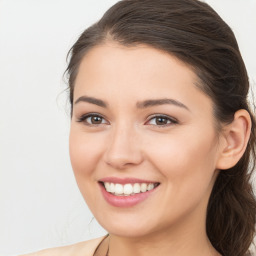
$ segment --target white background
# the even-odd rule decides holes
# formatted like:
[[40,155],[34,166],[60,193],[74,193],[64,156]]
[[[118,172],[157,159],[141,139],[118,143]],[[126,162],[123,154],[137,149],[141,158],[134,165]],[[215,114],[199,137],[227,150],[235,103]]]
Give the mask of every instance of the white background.
[[[63,245],[93,238],[106,233],[93,219],[77,188],[70,164],[68,150],[69,116],[69,107],[65,90],[67,86],[63,81],[62,76],[66,67],[66,54],[81,32],[88,26],[95,22],[117,0],[0,0],[0,254],[6,255],[29,252],[43,248]],[[207,0],[232,28],[236,34],[252,83],[255,88],[256,74],[256,0]]]

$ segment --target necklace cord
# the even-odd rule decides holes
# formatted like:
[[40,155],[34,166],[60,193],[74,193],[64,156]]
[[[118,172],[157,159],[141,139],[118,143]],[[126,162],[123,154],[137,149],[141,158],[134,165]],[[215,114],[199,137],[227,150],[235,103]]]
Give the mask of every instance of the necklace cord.
[[[94,251],[93,256],[102,256],[103,254],[102,255],[102,250],[104,250],[104,247],[106,240],[109,236],[109,234],[107,234],[98,245]],[[109,256],[109,240],[108,242],[107,248],[106,253],[107,254],[103,253],[105,254],[103,255]]]

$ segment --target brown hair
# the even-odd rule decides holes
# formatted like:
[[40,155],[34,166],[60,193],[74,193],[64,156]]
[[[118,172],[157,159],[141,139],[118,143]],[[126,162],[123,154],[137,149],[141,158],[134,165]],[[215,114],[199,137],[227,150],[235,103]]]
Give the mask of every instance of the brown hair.
[[113,40],[123,45],[128,46],[139,44],[145,44],[167,52],[191,66],[200,80],[200,87],[203,92],[210,96],[214,103],[214,114],[218,124],[226,124],[232,122],[235,112],[240,109],[244,109],[249,112],[252,122],[251,134],[246,151],[238,163],[228,170],[221,170],[216,181],[208,204],[206,228],[209,239],[218,252],[225,256],[242,256],[246,254],[255,234],[256,208],[256,203],[251,183],[251,177],[255,164],[256,125],[254,117],[249,108],[247,99],[249,87],[248,76],[234,34],[230,28],[208,4],[195,0],[124,0],[119,2],[107,11],[100,21],[85,30],[69,52],[70,60],[67,70],[69,79],[69,86],[71,109],[73,102],[73,94],[76,76],[82,59],[91,48],[108,40]]

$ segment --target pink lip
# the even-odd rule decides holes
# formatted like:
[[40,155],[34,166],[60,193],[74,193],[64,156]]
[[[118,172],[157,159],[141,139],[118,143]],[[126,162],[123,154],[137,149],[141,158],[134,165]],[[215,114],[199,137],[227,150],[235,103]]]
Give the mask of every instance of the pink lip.
[[111,205],[117,207],[123,207],[121,208],[127,207],[131,207],[136,205],[142,202],[152,195],[155,191],[157,187],[151,190],[147,191],[143,193],[140,193],[129,196],[119,196],[113,195],[113,194],[106,191],[102,182],[108,182],[113,183],[124,184],[131,183],[129,184],[140,183],[157,183],[151,181],[143,180],[132,178],[127,178],[123,179],[112,177],[108,177],[110,178],[105,178],[100,180],[99,185],[103,196],[106,201]]

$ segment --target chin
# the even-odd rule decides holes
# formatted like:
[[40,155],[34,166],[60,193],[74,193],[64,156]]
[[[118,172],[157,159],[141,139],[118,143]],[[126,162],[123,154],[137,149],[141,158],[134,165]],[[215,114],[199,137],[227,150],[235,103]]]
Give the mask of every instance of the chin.
[[155,232],[159,227],[158,223],[154,224],[152,220],[150,220],[144,216],[144,218],[139,216],[138,215],[130,212],[130,214],[111,214],[107,214],[103,216],[95,216],[95,217],[101,226],[110,234],[121,237],[128,237],[130,238],[143,237]]

